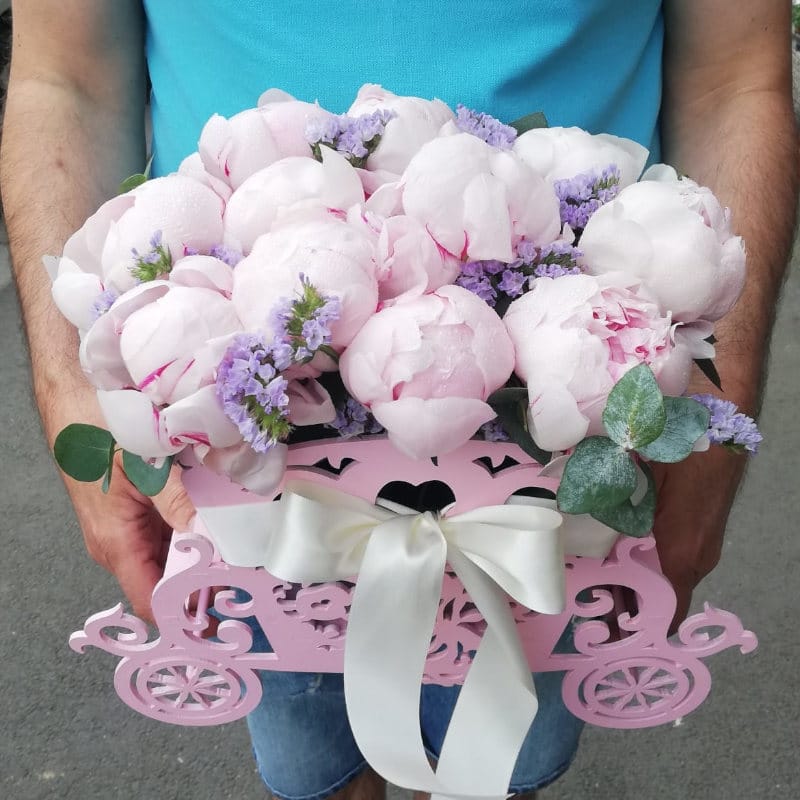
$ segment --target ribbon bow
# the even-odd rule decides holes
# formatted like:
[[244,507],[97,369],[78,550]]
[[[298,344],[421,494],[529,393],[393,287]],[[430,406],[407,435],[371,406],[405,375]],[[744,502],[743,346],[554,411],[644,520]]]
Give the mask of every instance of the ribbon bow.
[[[277,578],[294,582],[336,581],[359,574],[349,613],[344,662],[345,695],[351,729],[362,753],[373,768],[394,784],[446,796],[505,798],[516,758],[539,705],[505,592],[528,608],[545,613],[560,613],[565,605],[564,553],[560,533],[562,516],[549,508],[513,505],[491,506],[453,516],[420,513],[397,505],[391,510],[316,484],[289,482],[270,519],[270,533],[261,564]],[[449,561],[488,625],[463,686],[434,773],[425,753],[419,721],[419,699],[425,663],[437,614],[445,565]]]

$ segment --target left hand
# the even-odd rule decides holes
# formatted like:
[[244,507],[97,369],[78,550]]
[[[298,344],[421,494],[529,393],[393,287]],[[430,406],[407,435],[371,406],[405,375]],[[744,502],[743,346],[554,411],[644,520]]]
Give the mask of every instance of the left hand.
[[712,446],[708,451],[692,453],[687,460],[674,464],[651,463],[658,493],[654,530],[662,570],[675,589],[677,600],[676,612],[670,628],[672,634],[687,616],[694,588],[717,564],[720,558],[724,533],[729,513],[745,467],[746,457],[728,451],[722,447]]

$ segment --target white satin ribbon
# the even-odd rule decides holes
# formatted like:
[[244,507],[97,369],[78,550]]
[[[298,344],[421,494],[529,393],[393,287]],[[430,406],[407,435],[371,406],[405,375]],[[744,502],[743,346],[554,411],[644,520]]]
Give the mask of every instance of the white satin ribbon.
[[[359,748],[372,767],[392,783],[416,790],[454,797],[505,798],[516,758],[538,707],[530,670],[517,635],[505,592],[530,609],[556,614],[564,609],[564,555],[560,533],[561,515],[550,509],[508,505],[487,507],[451,517],[415,512],[398,513],[314,484],[289,484],[280,500],[262,565],[275,576],[294,582],[334,581],[358,575],[349,613],[344,663],[345,694],[351,728]],[[420,692],[425,663],[438,610],[446,560],[454,568],[488,625],[461,692],[434,772],[427,760],[419,722]]]

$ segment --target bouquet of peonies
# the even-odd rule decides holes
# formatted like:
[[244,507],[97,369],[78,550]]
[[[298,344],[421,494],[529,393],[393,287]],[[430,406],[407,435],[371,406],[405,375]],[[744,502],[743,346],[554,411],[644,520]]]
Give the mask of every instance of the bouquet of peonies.
[[590,515],[619,531],[642,536],[651,529],[656,494],[647,461],[677,462],[712,441],[755,453],[760,437],[752,420],[714,396],[685,397],[693,360],[718,384],[712,361],[714,324],[732,307],[744,283],[744,243],[732,233],[730,216],[710,191],[661,164],[643,171],[649,153],[635,142],[573,128],[548,128],[540,113],[508,126],[483,113],[386,91],[367,84],[343,116],[270,89],[253,109],[207,121],[197,149],[175,173],[158,179],[134,176],[69,239],[60,258],[47,257],[56,305],[79,330],[81,367],[94,386],[109,429],[70,425],[56,441],[56,457],[64,470],[80,480],[110,480],[114,452],[122,448],[125,473],[148,495],[160,490],[174,458],[190,447],[198,461],[258,494],[273,495],[284,476],[287,448],[293,441],[384,433],[398,450],[417,459],[454,451],[472,437],[509,439],[560,475],[559,510]]

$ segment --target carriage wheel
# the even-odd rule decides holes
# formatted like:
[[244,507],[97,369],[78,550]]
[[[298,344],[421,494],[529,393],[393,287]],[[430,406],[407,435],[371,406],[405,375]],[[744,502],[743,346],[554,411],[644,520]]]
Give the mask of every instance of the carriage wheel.
[[657,657],[642,656],[621,659],[588,672],[577,670],[565,676],[563,690],[564,701],[573,713],[594,725],[613,728],[639,728],[655,726],[673,721],[697,708],[707,696],[710,684],[707,671],[702,662],[694,660],[689,664],[679,664],[673,661]]
[[193,726],[216,725],[242,718],[257,706],[261,696],[261,685],[256,672],[249,669],[238,671],[232,666],[184,655],[175,655],[144,661],[137,659],[124,659],[119,663],[115,675],[115,687],[122,700],[136,711],[149,717],[174,724]]

